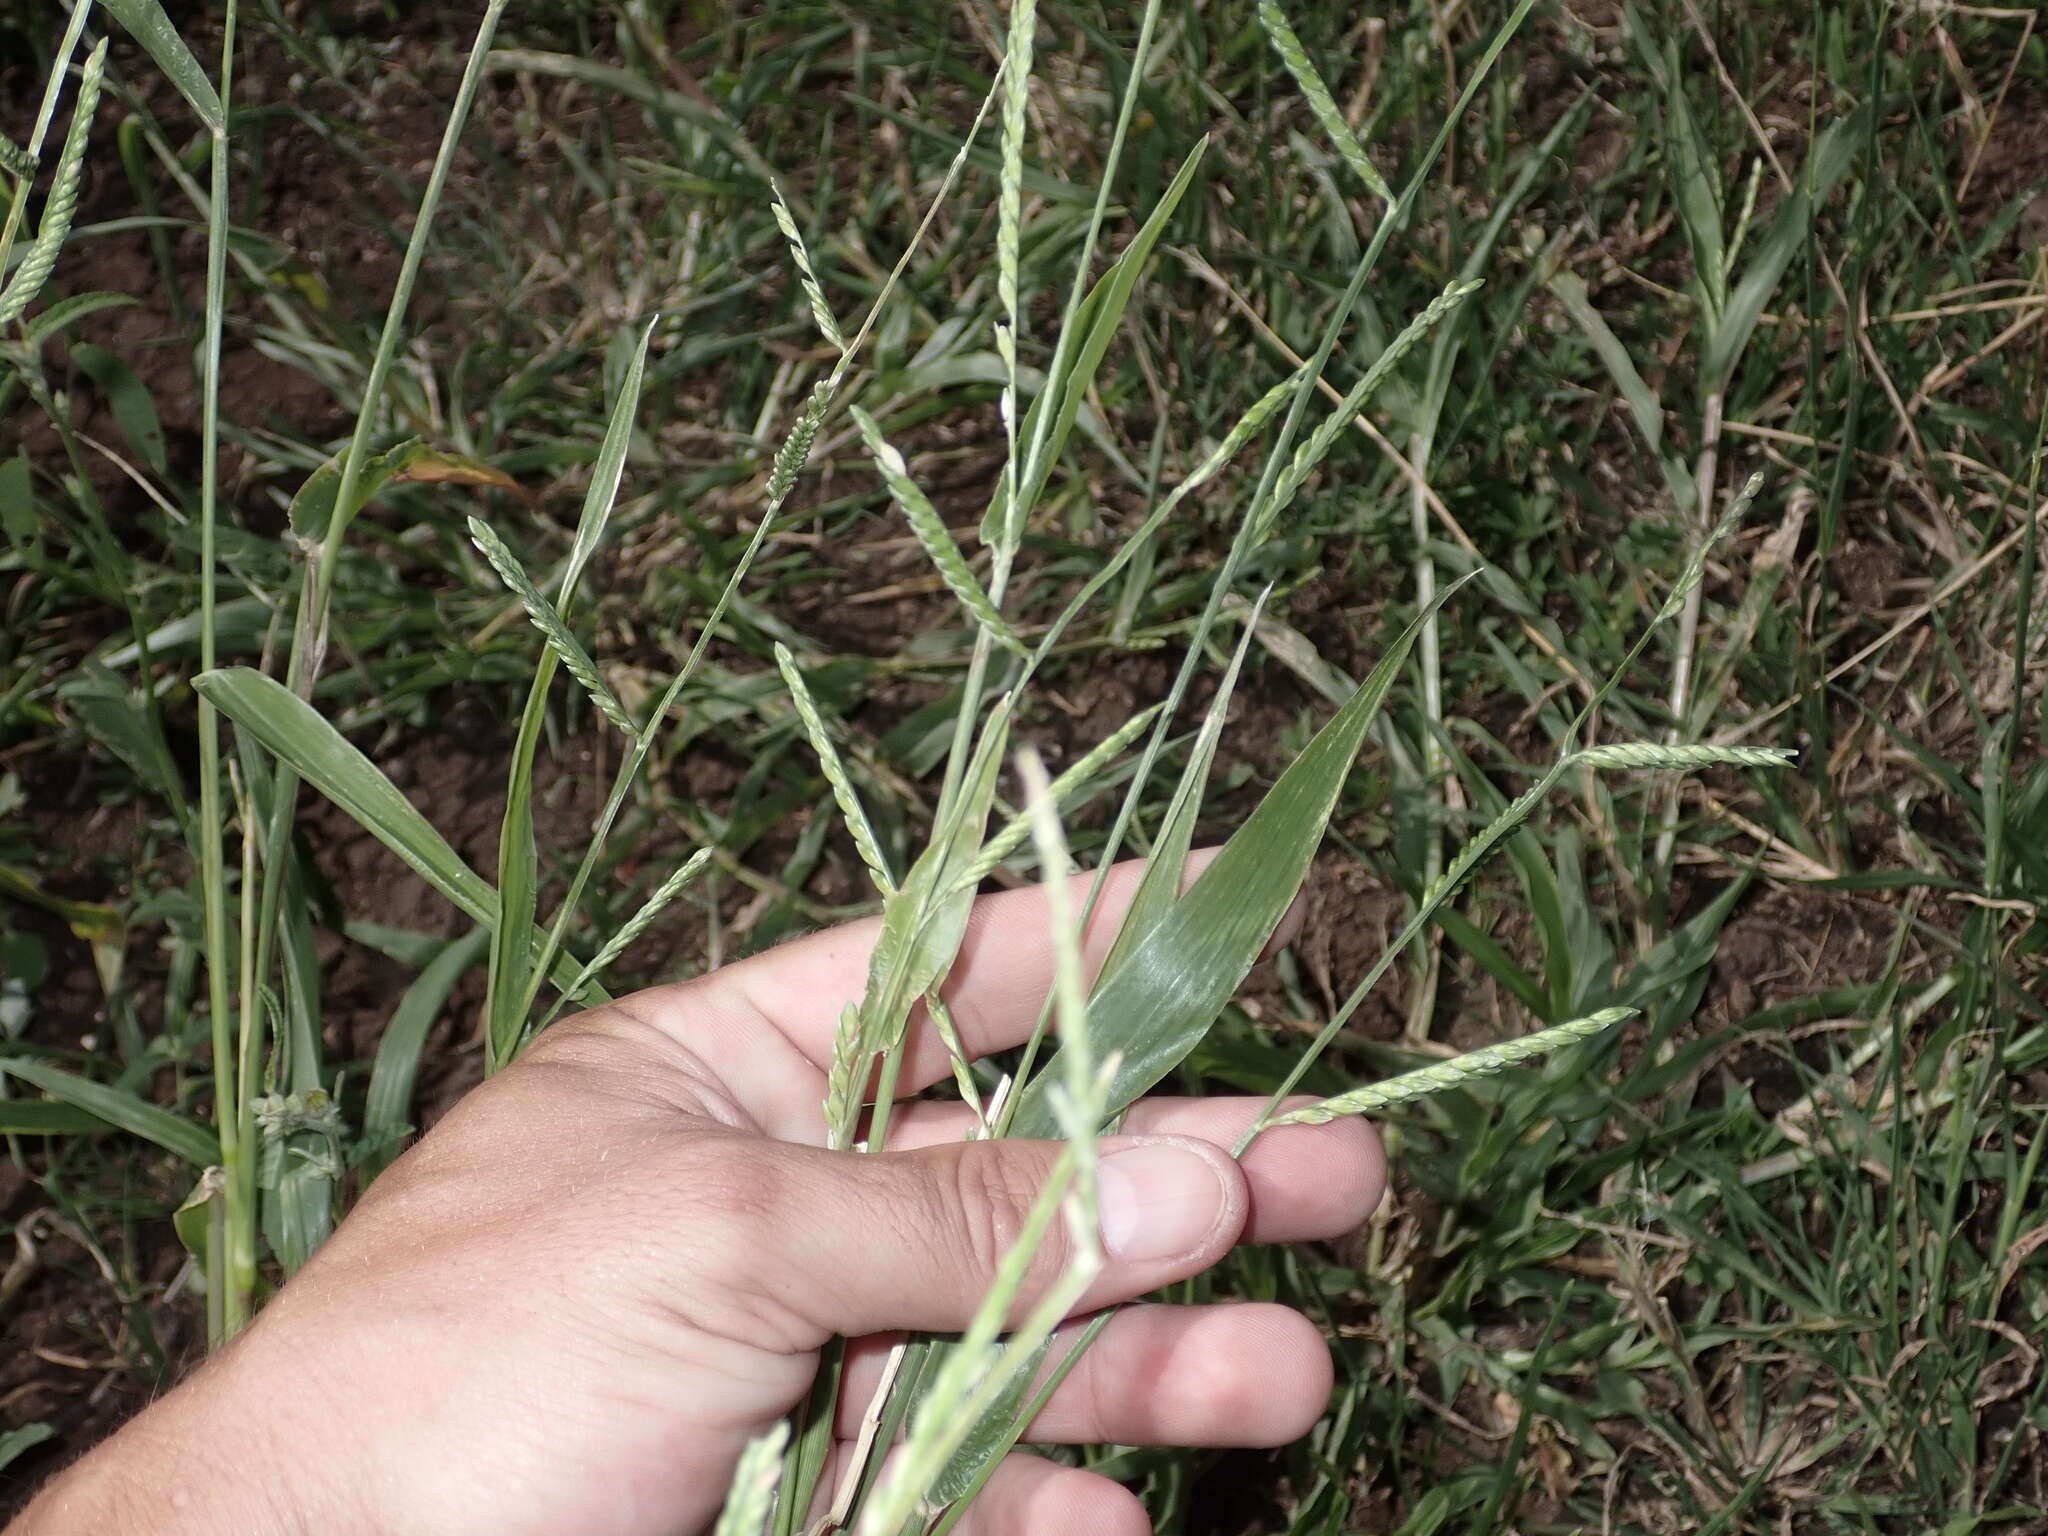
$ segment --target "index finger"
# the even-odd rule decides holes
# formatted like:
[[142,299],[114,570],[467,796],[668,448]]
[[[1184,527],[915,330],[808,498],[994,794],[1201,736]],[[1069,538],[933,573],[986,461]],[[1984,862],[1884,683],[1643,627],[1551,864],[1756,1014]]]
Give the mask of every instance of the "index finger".
[[[974,902],[956,960],[939,989],[969,1054],[976,1057],[1023,1043],[1035,1029],[1054,978],[1055,948],[1042,884],[983,896]],[[842,1009],[862,997],[882,921],[878,916],[812,935],[713,973],[706,985],[730,988],[822,1070],[829,1067]],[[1102,894],[1080,937],[1083,962],[1091,982],[1109,951],[1145,871],[1146,861],[1133,859],[1113,866],[1103,881]],[[900,1079],[905,1091],[914,1091],[950,1074],[950,1059],[920,1002],[917,1006]],[[1091,870],[1069,880],[1069,902],[1078,913],[1096,876]],[[1190,856],[1184,883],[1198,875],[1214,854],[1208,849]]]
[[[805,937],[678,986],[655,989],[624,1001],[639,1019],[660,1029],[706,1060],[772,1133],[801,1140],[816,1134],[823,1075],[829,1070],[842,1011],[861,998],[882,922],[873,917]],[[981,897],[975,904],[955,963],[941,989],[969,1055],[978,1056],[1021,1044],[1037,1026],[1056,964],[1043,885]],[[1104,878],[1102,895],[1082,934],[1083,961],[1091,979],[1105,959],[1146,867],[1143,860],[1116,864]],[[950,1057],[919,1002],[913,1016],[898,1085],[898,1094],[909,1095],[951,1074]],[[1070,903],[1078,911],[1095,873],[1072,877]],[[1191,853],[1184,879],[1190,882],[1207,866],[1215,850]],[[1279,924],[1283,939],[1299,927],[1299,902]],[[771,1039],[780,1051],[763,1050]]]

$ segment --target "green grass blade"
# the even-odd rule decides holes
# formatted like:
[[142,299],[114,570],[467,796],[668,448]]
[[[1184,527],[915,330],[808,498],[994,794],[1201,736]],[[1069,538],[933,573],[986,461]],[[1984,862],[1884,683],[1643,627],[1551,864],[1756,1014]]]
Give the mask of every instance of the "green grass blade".
[[193,685],[240,729],[250,732],[262,745],[361,824],[474,920],[495,924],[498,906],[492,888],[463,861],[404,794],[327,720],[274,679],[248,668],[231,668],[200,675]]
[[73,341],[67,349],[71,360],[92,379],[128,443],[159,478],[168,478],[169,466],[163,426],[148,388],[124,359],[110,349],[86,342]]
[[[1673,196],[1693,259],[1695,293],[1703,302],[1706,334],[1712,335],[1726,306],[1728,274],[1725,193],[1715,155],[1708,146],[1686,94],[1687,73],[1680,67],[1675,40],[1663,45],[1663,67],[1652,74],[1664,98],[1666,122],[1664,148],[1669,160]],[[1647,49],[1657,46],[1639,26],[1637,42]]]
[[140,301],[129,295],[105,291],[89,291],[57,299],[23,325],[23,340],[32,349],[38,349],[48,341],[82,319],[110,308],[135,306]]
[[643,388],[646,359],[656,321],[651,320],[643,327],[619,388],[590,478],[569,556],[561,575],[559,610],[565,614],[570,610],[581,574],[603,536],[618,495]]
[[[1283,774],[1190,890],[1141,936],[1115,971],[1104,976],[1091,1000],[1090,1016],[1099,1051],[1122,1055],[1108,1103],[1114,1113],[1160,1082],[1195,1047],[1249,971],[1298,891],[1356,755],[1426,618],[1464,584],[1448,584],[1429,607],[1412,620],[1346,706],[1338,712]],[[1021,1090],[1009,1133],[1037,1139],[1059,1134],[1047,1089],[1054,1079],[1048,1068]]]
[[175,1154],[198,1169],[220,1162],[219,1142],[206,1128],[122,1089],[99,1083],[40,1061],[22,1058],[0,1058],[0,1074],[21,1079],[56,1099]]
[[1144,933],[1148,932],[1180,897],[1182,882],[1205,789],[1245,657],[1272,588],[1265,589],[1247,612],[1240,637],[1208,708],[1174,792],[1163,815],[1143,875],[1101,973],[1106,978],[1124,961]]
[[1390,206],[1396,200],[1392,190],[1366,154],[1288,20],[1274,0],[1259,0],[1257,11],[1260,24],[1310,106],[1321,128],[1347,164],[1374,195]]
[[107,45],[104,39],[93,49],[83,68],[79,92],[51,188],[45,200],[37,234],[10,281],[0,291],[0,326],[10,325],[24,314],[52,273],[68,235],[80,196],[84,160],[104,73]]
[[[358,483],[371,459],[369,444],[381,429],[384,394],[405,329],[407,315],[457,153],[508,0],[487,0],[415,215],[360,398],[356,421],[341,459],[334,503],[351,511],[360,504]],[[308,698],[323,665],[328,639],[329,611],[346,516],[334,519],[318,540],[318,550],[303,578],[287,678],[293,690]]]
[[1583,333],[1620,393],[1645,443],[1665,477],[1675,507],[1690,509],[1696,500],[1691,470],[1676,456],[1664,448],[1664,416],[1661,400],[1644,380],[1627,351],[1599,311],[1592,305],[1586,283],[1577,273],[1560,272],[1553,275],[1547,285]]
[[[1081,337],[1065,377],[1050,377],[1026,414],[1022,429],[1028,453],[1018,493],[1028,515],[1063,450],[1090,384],[1118,329],[1144,265],[1191,183],[1209,145],[1206,137],[1199,142],[1132,241],[1079,306],[1072,322]],[[1009,519],[1007,487],[1000,485],[982,522],[983,543],[996,544]]]
[[366,1184],[380,1173],[397,1157],[400,1143],[412,1128],[412,1100],[425,1038],[461,978],[488,952],[490,929],[480,925],[460,938],[449,941],[408,987],[380,1036],[366,1093],[357,1165]]
[[[194,680],[193,688],[300,777],[340,807],[473,920],[494,927],[499,919],[497,895],[490,885],[474,872],[401,792],[327,720],[277,680],[248,668],[229,668],[203,674]],[[566,955],[553,961],[550,973],[566,984],[578,970]]]
[[147,50],[161,71],[206,126],[215,134],[224,134],[227,126],[222,101],[211,82],[157,0],[101,0],[101,5]]
[[76,1105],[57,1100],[0,1098],[0,1135],[57,1136],[89,1135],[118,1129],[107,1121]]
[[542,653],[525,704],[508,771],[505,807],[501,818],[498,857],[498,897],[500,916],[493,932],[486,1004],[485,1073],[491,1074],[510,1063],[524,1041],[531,1012],[532,955],[523,937],[533,926],[538,900],[538,859],[532,811],[534,762],[546,719],[547,696],[555,669],[555,653]]
[[57,1432],[48,1422],[34,1421],[10,1429],[0,1435],[0,1471],[31,1450],[53,1438]]
[[1700,363],[1705,388],[1709,393],[1725,388],[1764,310],[1792,258],[1810,235],[1816,210],[1845,176],[1870,132],[1867,106],[1831,124],[1818,135],[1795,186],[1781,201],[1730,295]]
[[[360,467],[339,520],[342,530],[387,484],[439,471],[445,479],[503,480],[502,475],[475,460],[430,449],[424,442],[412,438],[366,460]],[[288,515],[292,531],[311,546],[321,543],[333,531],[344,477],[344,461],[332,458],[307,477],[290,504]]]

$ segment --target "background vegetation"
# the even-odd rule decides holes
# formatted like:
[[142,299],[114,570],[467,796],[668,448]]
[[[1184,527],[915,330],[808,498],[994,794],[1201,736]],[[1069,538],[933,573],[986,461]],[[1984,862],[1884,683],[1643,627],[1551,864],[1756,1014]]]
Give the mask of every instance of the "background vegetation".
[[[1763,495],[1710,565],[1698,610],[1632,668],[1602,716],[1608,735],[1798,748],[1794,769],[1642,783],[1577,776],[1395,967],[1316,1071],[1321,1091],[1621,1001],[1649,1013],[1600,1047],[1391,1116],[1398,1190],[1374,1225],[1338,1247],[1246,1254],[1193,1289],[1289,1299],[1327,1320],[1343,1362],[1333,1412],[1310,1441],[1272,1457],[1105,1449],[1095,1459],[1144,1486],[1162,1531],[2048,1529],[2042,1118],[2048,1113],[2048,787],[2039,584],[2048,214],[2048,45],[2028,7],[1574,0],[1538,5],[1483,86],[1383,259],[1326,375],[1340,391],[1461,272],[1486,284],[1399,368],[1240,576],[1243,601],[1274,583],[1221,748],[1204,829],[1224,835],[1415,614],[1418,590],[1483,565],[1404,673],[1311,874],[1309,923],[1188,1064],[1192,1081],[1267,1091],[1398,930],[1444,849],[1513,798],[1667,593],[1703,527],[1754,471]],[[508,11],[447,189],[377,427],[494,471],[388,485],[355,521],[331,569],[333,637],[312,697],[488,878],[538,640],[465,527],[483,514],[536,573],[560,567],[642,324],[656,316],[619,504],[571,622],[618,697],[643,710],[689,650],[758,524],[772,458],[834,355],[821,346],[767,192],[776,177],[836,312],[862,314],[941,185],[1002,53],[1003,15],[982,4],[551,2]],[[0,382],[0,1025],[10,1066],[0,1387],[10,1498],[105,1430],[203,1349],[207,1320],[169,1221],[193,1170],[16,1071],[60,1071],[205,1123],[212,1041],[195,866],[201,401],[209,136],[145,53],[115,34],[71,237],[38,308],[7,326]],[[676,977],[867,908],[867,888],[772,656],[797,655],[896,868],[928,825],[972,629],[835,412],[623,812],[571,944],[592,951],[698,846],[715,849],[700,879],[627,950],[609,984]],[[268,3],[242,17],[221,378],[218,660],[281,669],[308,544],[286,508],[353,421],[479,7]],[[1010,612],[1041,625],[1318,338],[1380,215],[1241,0],[1166,8],[1114,193],[1111,256],[1211,134],[1028,530]],[[340,1118],[288,1123],[276,1143],[370,1172],[396,1148],[365,1098],[371,1060],[401,1026],[419,1045],[394,1128],[427,1122],[482,1071],[486,941],[352,821],[308,792],[295,826],[321,1045]],[[980,141],[849,379],[967,549],[1002,464],[994,139]],[[1057,769],[1164,694],[1250,484],[1252,460],[1190,499],[1051,656],[1019,731]],[[1029,106],[1026,364],[1042,368],[1130,70],[1127,7],[1046,3]],[[1286,12],[1374,167],[1403,187],[1509,6],[1290,6]],[[542,890],[567,882],[620,752],[582,690],[556,689],[533,776]],[[24,4],[0,9],[0,131],[28,145],[64,13]],[[1068,837],[1085,860],[1109,828],[1108,803],[1069,810]],[[199,58],[219,56],[217,22],[173,10]],[[14,201],[43,218],[51,163]]]

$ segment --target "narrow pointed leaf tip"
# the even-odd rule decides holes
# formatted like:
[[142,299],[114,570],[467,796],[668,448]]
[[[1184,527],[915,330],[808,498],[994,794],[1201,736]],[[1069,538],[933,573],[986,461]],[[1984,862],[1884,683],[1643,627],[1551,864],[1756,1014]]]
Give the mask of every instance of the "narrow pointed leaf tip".
[[1278,1116],[1270,1125],[1321,1124],[1339,1118],[1391,1107],[1460,1086],[1473,1079],[1498,1074],[1510,1066],[1591,1038],[1638,1014],[1635,1008],[1615,1007],[1519,1038],[1486,1047]]

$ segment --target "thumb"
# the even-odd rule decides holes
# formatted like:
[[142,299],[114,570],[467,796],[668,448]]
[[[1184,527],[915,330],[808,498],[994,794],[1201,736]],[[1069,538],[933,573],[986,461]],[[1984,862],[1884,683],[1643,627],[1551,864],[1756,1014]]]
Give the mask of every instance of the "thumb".
[[[889,1330],[959,1331],[967,1326],[990,1289],[1058,1162],[1063,1147],[1053,1142],[996,1139],[872,1155],[817,1152],[783,1168],[788,1184],[769,1205],[780,1230],[752,1250],[780,1268],[771,1292],[823,1334],[858,1335]],[[1246,1184],[1237,1163],[1212,1142],[1172,1135],[1103,1138],[1098,1179],[1103,1267],[1074,1311],[1083,1312],[1135,1297],[1210,1267],[1237,1241],[1249,1214]],[[1067,1224],[1055,1218],[1038,1246],[1011,1316],[1020,1317],[1065,1270],[1075,1255]]]

